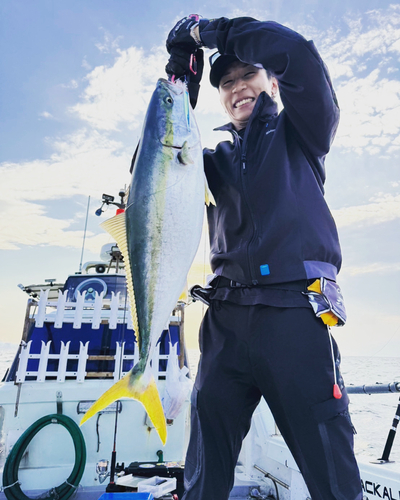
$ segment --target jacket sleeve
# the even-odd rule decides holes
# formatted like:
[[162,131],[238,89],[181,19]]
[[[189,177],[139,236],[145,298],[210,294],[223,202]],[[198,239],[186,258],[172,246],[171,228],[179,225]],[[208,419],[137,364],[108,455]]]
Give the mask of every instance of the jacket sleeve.
[[217,48],[221,54],[236,55],[241,61],[251,64],[261,63],[265,69],[269,69],[278,80],[281,98],[287,115],[298,134],[300,140],[312,154],[321,157],[328,152],[336,131],[339,119],[339,108],[327,69],[312,41],[308,41],[296,32],[275,22],[263,22],[248,18],[238,18],[234,19],[220,18],[211,21],[201,29],[201,39],[208,48]]

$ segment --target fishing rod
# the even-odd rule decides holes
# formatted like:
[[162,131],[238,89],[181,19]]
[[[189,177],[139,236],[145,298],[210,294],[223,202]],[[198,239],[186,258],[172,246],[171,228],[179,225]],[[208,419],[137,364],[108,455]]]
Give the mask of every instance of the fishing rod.
[[346,386],[347,393],[352,394],[372,394],[389,393],[389,392],[393,393],[400,392],[400,382],[391,382],[393,383],[383,384],[368,385],[356,386]]
[[[367,386],[366,385],[360,386],[351,386],[347,387],[347,392],[354,394],[375,394],[400,392],[400,381],[387,384],[378,384]],[[392,425],[389,431],[382,457],[372,463],[379,464],[383,464],[391,462],[389,459],[390,454],[396,434],[397,428],[400,418],[400,396],[399,401],[394,418],[393,417]]]

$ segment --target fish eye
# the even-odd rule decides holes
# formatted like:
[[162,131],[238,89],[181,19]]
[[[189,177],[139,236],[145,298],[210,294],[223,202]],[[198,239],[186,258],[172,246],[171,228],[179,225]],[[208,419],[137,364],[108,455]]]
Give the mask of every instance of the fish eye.
[[172,97],[168,96],[165,98],[165,102],[169,104],[172,104],[173,102],[173,101]]

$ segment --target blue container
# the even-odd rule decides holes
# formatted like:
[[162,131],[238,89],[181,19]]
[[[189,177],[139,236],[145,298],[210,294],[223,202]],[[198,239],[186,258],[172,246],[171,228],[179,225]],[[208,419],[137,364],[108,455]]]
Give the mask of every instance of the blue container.
[[108,492],[110,493],[105,493],[97,500],[154,500],[154,496],[150,493],[140,492]]

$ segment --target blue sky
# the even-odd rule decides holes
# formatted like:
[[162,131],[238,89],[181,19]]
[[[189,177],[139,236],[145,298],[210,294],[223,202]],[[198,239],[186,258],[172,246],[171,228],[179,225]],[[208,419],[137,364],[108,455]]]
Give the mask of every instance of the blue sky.
[[[335,330],[343,354],[400,356],[400,167],[400,5],[383,0],[332,2],[312,0],[190,2],[175,1],[93,0],[1,0],[0,5],[0,170],[1,202],[0,206],[1,318],[0,341],[19,342],[27,297],[15,285],[41,282],[48,277],[64,281],[68,274],[78,270],[88,195],[91,203],[84,260],[97,260],[101,245],[110,240],[99,227],[100,219],[94,216],[103,192],[114,194],[129,181],[130,160],[136,145],[149,98],[159,77],[163,77],[167,56],[164,46],[166,35],[176,21],[188,13],[197,12],[207,18],[247,16],[280,22],[313,39],[329,68],[341,109],[341,121],[333,147],[327,158],[326,196],[338,226],[344,257],[340,281],[345,296],[349,319],[345,328]],[[224,135],[211,129],[227,121],[218,100],[218,93],[208,85],[207,67],[196,112],[204,146],[213,147]]]

